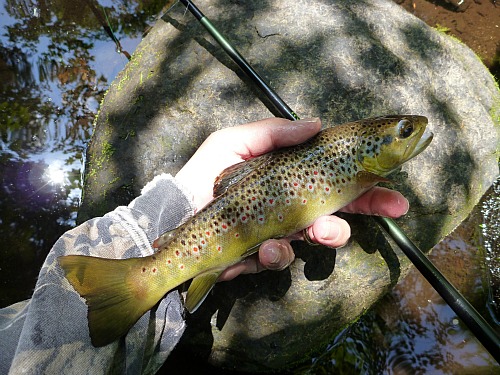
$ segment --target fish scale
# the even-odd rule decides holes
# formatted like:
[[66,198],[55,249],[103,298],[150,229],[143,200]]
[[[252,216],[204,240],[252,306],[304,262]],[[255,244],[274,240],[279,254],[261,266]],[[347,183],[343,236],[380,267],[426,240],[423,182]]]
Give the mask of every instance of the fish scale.
[[303,144],[278,150],[227,168],[215,182],[214,193],[215,199],[176,230],[161,235],[152,245],[159,249],[153,256],[118,260],[72,255],[60,257],[59,262],[67,278],[79,294],[87,300],[90,335],[94,346],[103,346],[124,335],[137,320],[170,290],[188,280],[193,279],[187,292],[185,306],[190,313],[197,309],[225,269],[257,251],[260,244],[267,239],[284,237],[295,233],[309,226],[320,216],[333,213],[349,203],[381,181],[386,181],[385,176],[426,148],[432,139],[432,134],[424,136],[427,120],[424,116],[403,115],[382,117],[343,124],[322,131]]

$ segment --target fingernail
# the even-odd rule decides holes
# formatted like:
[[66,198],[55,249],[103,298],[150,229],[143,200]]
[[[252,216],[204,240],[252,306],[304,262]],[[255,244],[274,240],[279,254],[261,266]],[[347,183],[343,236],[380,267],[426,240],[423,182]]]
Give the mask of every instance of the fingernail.
[[270,263],[273,264],[278,264],[280,260],[281,256],[281,251],[275,247],[269,247],[271,248],[267,249],[267,257]]
[[[409,207],[409,202],[405,197],[404,199],[406,202],[406,209],[403,214],[404,215],[406,215],[408,213],[410,206]],[[398,203],[400,203],[399,201],[398,199]]]
[[[339,237],[340,233],[340,229],[339,229],[338,225],[332,225],[329,223],[321,229],[323,229],[323,231],[320,237],[322,240],[335,240]],[[327,221],[331,222],[331,219]]]
[[317,117],[312,117],[314,118],[303,118],[295,121],[296,125],[297,123],[301,124],[300,123],[306,124],[311,123],[316,123],[320,121],[321,120]]

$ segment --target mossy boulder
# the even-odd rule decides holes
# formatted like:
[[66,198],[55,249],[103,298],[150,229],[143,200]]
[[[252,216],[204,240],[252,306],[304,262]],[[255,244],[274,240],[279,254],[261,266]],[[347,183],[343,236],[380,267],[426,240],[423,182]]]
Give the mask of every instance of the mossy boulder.
[[[500,110],[500,93],[491,75],[471,50],[456,40],[431,28],[389,0],[230,1],[203,0],[197,4],[219,29],[301,117],[320,116],[326,127],[361,118],[397,113],[425,114],[435,137],[429,148],[392,176],[394,186],[409,198],[412,210],[397,222],[423,250],[427,251],[455,228],[468,214],[498,174],[498,153]],[[145,183],[161,172],[176,173],[208,135],[215,130],[275,115],[275,111],[193,17],[178,4],[158,22],[138,47],[130,62],[113,83],[102,104],[88,152],[83,201],[79,216],[80,221],[102,214],[133,199]],[[219,284],[200,310],[189,318],[189,327],[178,350],[197,353],[215,365],[249,371],[265,371],[289,367],[320,349],[343,328],[355,321],[407,273],[410,263],[401,252],[378,228],[369,217],[345,216],[354,230],[349,246],[336,250],[295,244],[297,259],[291,267],[281,272],[266,272]]]

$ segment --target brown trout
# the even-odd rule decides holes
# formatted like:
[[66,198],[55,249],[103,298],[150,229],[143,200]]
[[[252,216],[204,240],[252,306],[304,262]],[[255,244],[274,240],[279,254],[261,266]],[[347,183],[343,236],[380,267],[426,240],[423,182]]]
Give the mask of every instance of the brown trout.
[[215,199],[180,227],[159,237],[152,246],[159,248],[155,254],[147,257],[116,260],[76,255],[61,256],[59,261],[67,279],[87,303],[90,336],[94,346],[107,345],[126,333],[144,313],[153,307],[168,291],[193,278],[187,293],[185,307],[190,312],[195,311],[210,291],[222,271],[257,251],[260,244],[267,239],[285,237],[308,227],[320,216],[333,213],[349,203],[381,181],[386,181],[385,176],[425,149],[432,140],[432,134],[424,134],[428,118],[412,115],[396,115],[351,122],[325,129],[309,140],[299,145],[278,150],[229,167],[217,178],[214,188]]

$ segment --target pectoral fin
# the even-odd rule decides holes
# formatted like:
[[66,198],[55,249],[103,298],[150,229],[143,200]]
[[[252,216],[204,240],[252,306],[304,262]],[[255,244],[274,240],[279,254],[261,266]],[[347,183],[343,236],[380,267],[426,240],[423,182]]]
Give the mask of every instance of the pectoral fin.
[[188,289],[185,302],[185,306],[187,310],[191,313],[195,312],[201,304],[205,299],[215,284],[218,278],[224,269],[218,269],[198,276],[193,279],[189,288]]
[[392,181],[384,177],[370,172],[364,171],[359,171],[356,176],[358,183],[363,187],[370,187],[380,182],[392,183]]

